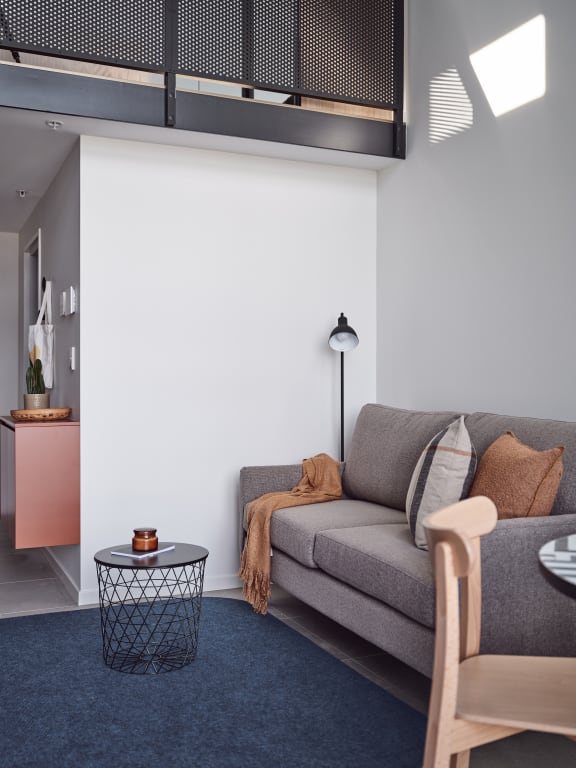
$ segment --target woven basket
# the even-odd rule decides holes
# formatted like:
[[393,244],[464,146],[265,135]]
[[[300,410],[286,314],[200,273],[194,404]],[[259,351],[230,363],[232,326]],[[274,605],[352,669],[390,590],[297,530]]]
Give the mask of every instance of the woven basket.
[[32,409],[19,409],[10,411],[12,418],[16,421],[52,421],[65,420],[69,418],[71,413],[71,408],[36,408]]

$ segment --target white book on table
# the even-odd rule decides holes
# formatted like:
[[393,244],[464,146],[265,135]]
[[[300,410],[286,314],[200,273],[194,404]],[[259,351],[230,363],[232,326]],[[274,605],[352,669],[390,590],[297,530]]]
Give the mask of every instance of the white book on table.
[[110,553],[111,555],[127,557],[133,559],[139,560],[158,555],[158,554],[174,550],[176,545],[171,545],[160,549],[151,551],[140,554],[129,552],[111,551]]

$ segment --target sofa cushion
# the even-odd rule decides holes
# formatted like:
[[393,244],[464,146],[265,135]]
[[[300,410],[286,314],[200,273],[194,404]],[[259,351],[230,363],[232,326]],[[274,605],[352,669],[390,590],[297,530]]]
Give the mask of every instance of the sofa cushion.
[[437,412],[411,411],[373,404],[368,404],[361,409],[354,430],[343,475],[343,487],[348,496],[385,505],[394,509],[404,510],[408,489],[414,468],[422,451],[433,436],[461,414],[457,412]]
[[436,510],[457,502],[467,496],[473,481],[476,467],[476,455],[464,422],[463,415],[431,439],[422,453],[413,473],[406,501],[407,520],[416,546],[422,549],[428,549],[426,535],[422,524],[425,517]]
[[370,525],[377,523],[397,523],[405,520],[405,515],[401,512],[366,502],[351,500],[337,500],[328,502],[297,507],[291,507],[277,510],[272,514],[270,533],[272,547],[279,549],[307,567],[316,568],[313,551],[316,534],[325,529],[332,529]]
[[401,524],[376,525],[336,530],[327,530],[317,533],[313,559],[323,571],[371,596],[380,600],[423,625],[434,627],[434,610],[435,604],[433,574],[429,553],[415,548],[408,526],[405,522]]
[[558,489],[562,475],[562,456],[564,449],[560,447],[539,451],[524,444],[512,432],[508,432],[489,446],[481,460],[469,496],[487,496],[495,503],[499,519],[534,516],[545,516],[550,514]]
[[508,431],[512,431],[522,442],[538,450],[545,450],[559,446],[564,446],[563,463],[564,471],[552,510],[552,514],[564,514],[576,512],[576,423],[525,417],[515,417],[479,412],[467,416],[465,421],[477,454],[479,463],[486,450],[495,440]]

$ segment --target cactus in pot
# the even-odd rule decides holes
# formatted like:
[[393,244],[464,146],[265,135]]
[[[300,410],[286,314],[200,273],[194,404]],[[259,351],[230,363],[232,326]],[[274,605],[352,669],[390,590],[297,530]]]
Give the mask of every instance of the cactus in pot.
[[28,368],[26,372],[26,378],[27,394],[45,394],[45,384],[42,371],[42,363],[40,359],[36,359],[33,363],[30,359]]
[[26,384],[27,392],[24,396],[24,405],[25,409],[30,409],[49,408],[50,395],[46,392],[44,379],[42,371],[42,363],[40,359],[32,360],[30,359],[28,367],[26,371]]

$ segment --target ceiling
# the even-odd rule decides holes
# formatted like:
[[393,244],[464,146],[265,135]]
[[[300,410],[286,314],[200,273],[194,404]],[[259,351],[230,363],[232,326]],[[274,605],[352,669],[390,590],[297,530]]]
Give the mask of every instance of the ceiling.
[[[0,107],[0,232],[19,232],[45,192],[80,135],[126,139],[241,153],[377,170],[396,162],[391,159],[300,146],[154,127]],[[62,123],[57,129],[50,128],[46,122],[55,120]],[[17,190],[23,190],[27,193],[22,198]]]
[[[46,190],[49,184],[76,141],[77,136],[69,131],[51,131],[43,122],[51,117],[18,110],[4,109],[0,113],[0,167],[2,171],[0,175],[0,231],[9,232],[18,232]],[[26,197],[20,198],[16,190],[26,190]]]

